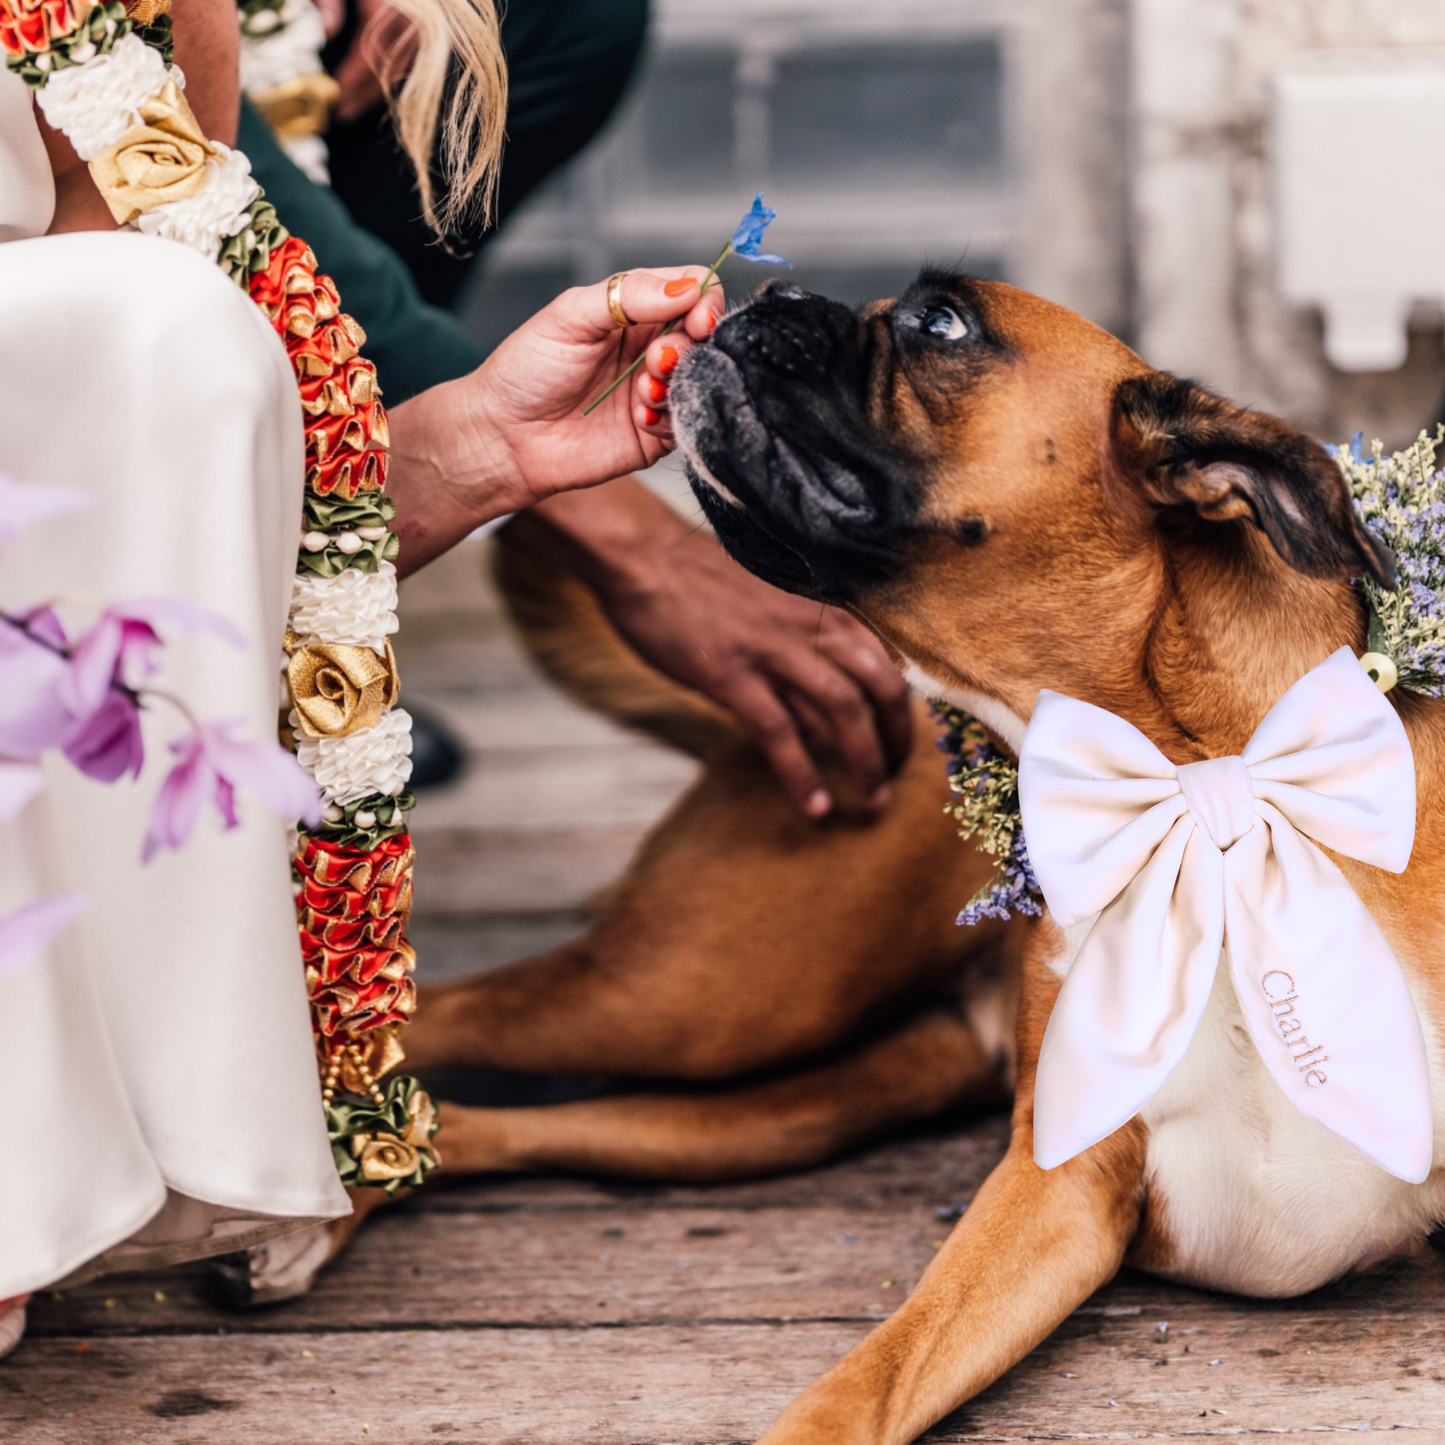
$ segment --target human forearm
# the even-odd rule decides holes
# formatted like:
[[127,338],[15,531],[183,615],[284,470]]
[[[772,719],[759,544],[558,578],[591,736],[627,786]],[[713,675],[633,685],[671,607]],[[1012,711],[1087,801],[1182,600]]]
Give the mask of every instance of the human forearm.
[[[399,504],[405,571],[415,571],[485,522],[574,490],[590,488],[653,464],[672,448],[668,419],[619,386],[595,412],[587,404],[627,372],[631,358],[665,342],[674,355],[712,330],[722,305],[721,287],[702,288],[703,267],[686,267],[670,273],[629,272],[622,282],[620,305],[635,323],[621,331],[609,309],[607,283],[569,290],[511,336],[474,372],[416,395],[392,413],[392,486]],[[601,511],[622,529],[647,503],[635,493],[624,493],[625,512]],[[575,541],[588,524],[578,521],[572,530]]]
[[401,544],[397,567],[403,577],[420,569],[483,524],[523,507],[532,499],[520,488],[508,453],[495,436],[469,422],[465,379],[432,387],[389,413],[391,442],[387,490],[397,504],[396,530]]

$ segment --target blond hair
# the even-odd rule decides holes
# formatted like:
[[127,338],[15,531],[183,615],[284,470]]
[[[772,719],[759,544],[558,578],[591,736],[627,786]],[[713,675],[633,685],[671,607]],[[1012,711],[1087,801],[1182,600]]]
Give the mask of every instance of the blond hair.
[[[399,143],[414,169],[425,220],[442,237],[474,217],[490,223],[505,132],[508,80],[495,0],[390,0],[414,39],[414,57],[399,87],[395,80],[409,47],[390,44],[386,54],[369,56],[387,95]],[[432,168],[440,120],[440,169],[446,188],[438,201]]]

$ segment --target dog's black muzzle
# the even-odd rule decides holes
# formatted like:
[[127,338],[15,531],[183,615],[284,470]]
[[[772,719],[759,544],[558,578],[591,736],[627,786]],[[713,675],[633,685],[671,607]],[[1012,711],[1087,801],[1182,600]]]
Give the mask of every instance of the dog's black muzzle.
[[846,603],[861,587],[890,573],[898,534],[912,507],[895,461],[878,439],[867,415],[871,341],[866,327],[849,308],[791,287],[773,285],[719,325],[710,345],[692,348],[671,385],[672,410],[693,491],[724,546],[743,565],[773,585],[820,600]]

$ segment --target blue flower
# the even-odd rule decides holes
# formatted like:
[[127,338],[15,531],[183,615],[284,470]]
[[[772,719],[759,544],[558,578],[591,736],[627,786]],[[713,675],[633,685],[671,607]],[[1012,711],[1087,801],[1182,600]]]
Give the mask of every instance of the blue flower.
[[764,204],[763,193],[757,193],[750,210],[742,219],[729,244],[730,253],[743,259],[760,264],[775,264],[790,268],[791,264],[779,255],[760,253],[758,249],[767,228],[776,217],[776,211]]

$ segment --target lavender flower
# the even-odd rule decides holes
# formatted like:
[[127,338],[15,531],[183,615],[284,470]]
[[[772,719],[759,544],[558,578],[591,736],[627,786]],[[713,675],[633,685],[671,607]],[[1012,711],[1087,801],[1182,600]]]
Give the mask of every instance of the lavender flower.
[[956,797],[946,810],[958,821],[960,837],[977,840],[977,845],[1001,861],[994,878],[967,903],[956,922],[970,927],[987,918],[1006,920],[1016,913],[1026,916],[1042,916],[1042,894],[1030,865],[1019,811],[1017,766],[1000,751],[980,723],[957,709],[935,703],[932,711],[944,728],[937,745],[949,758],[947,768],[950,787]]
[[1021,830],[1017,833],[1014,847],[988,885],[973,897],[956,919],[959,926],[973,926],[985,919],[1006,921],[1016,913],[1023,916],[1042,917],[1041,891],[1030,865],[1025,842]]
[[76,720],[64,701],[69,675],[64,636],[53,613],[44,608],[29,614],[0,614],[0,758],[31,761],[71,733]]
[[164,647],[161,630],[184,636],[208,630],[238,649],[244,647],[244,638],[228,620],[200,607],[182,596],[154,596],[135,598],[108,606],[71,649],[69,701],[75,712],[83,716],[99,707],[114,686],[139,687],[157,672]]
[[128,774],[138,778],[144,762],[144,744],[141,731],[140,708],[133,693],[116,689],[107,693],[101,703],[65,742],[62,749],[66,757],[82,774],[101,782],[114,783]]
[[1401,685],[1429,696],[1445,695],[1445,471],[1437,468],[1437,450],[1445,439],[1445,426],[1432,436],[1424,431],[1410,448],[1386,458],[1378,441],[1366,457],[1362,434],[1356,434],[1348,448],[1330,448],[1350,486],[1360,520],[1367,530],[1395,553],[1400,586],[1393,592],[1384,591],[1369,577],[1358,579],[1371,611],[1368,649],[1388,655],[1397,666]]

